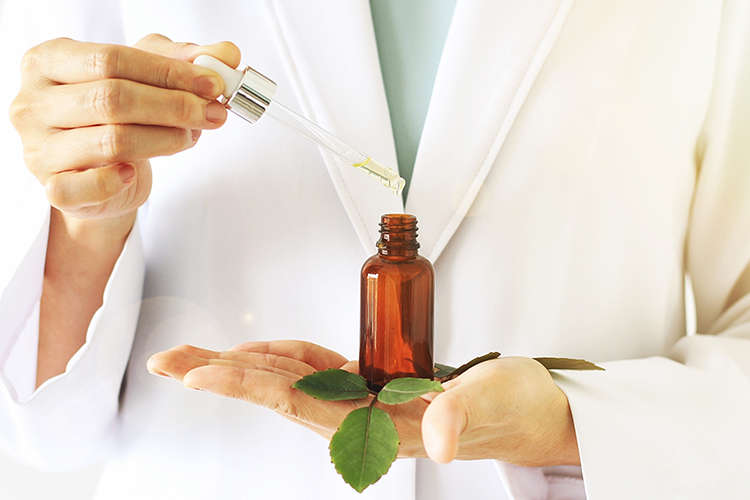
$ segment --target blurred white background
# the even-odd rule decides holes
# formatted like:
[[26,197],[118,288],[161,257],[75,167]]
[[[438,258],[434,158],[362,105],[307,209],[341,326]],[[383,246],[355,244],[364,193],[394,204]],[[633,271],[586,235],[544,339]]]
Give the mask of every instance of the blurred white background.
[[92,500],[101,471],[102,466],[98,465],[71,472],[59,474],[44,473],[32,468],[18,463],[12,460],[4,454],[0,454],[0,497],[4,500],[40,500],[44,499],[69,500]]

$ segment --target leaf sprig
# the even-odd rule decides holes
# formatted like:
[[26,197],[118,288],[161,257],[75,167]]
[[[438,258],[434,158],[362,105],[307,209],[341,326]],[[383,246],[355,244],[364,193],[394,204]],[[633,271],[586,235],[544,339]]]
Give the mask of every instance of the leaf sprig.
[[429,392],[440,392],[444,390],[440,382],[415,378],[401,378],[390,381],[378,392],[368,389],[365,377],[338,369],[329,369],[306,376],[294,383],[292,387],[320,400],[335,401],[362,399],[371,395],[375,396],[367,407],[358,408],[349,413],[333,436],[329,446],[331,459],[336,469],[347,483],[360,493],[383,476],[396,459],[400,440],[394,424],[388,412],[374,407],[376,402],[387,404],[398,404],[405,403]]
[[[500,357],[500,353],[493,352],[473,359],[457,368],[437,363],[434,369],[435,380],[415,378],[401,378],[389,381],[379,392],[369,389],[365,377],[339,369],[328,369],[305,376],[291,386],[319,400],[332,401],[356,400],[374,396],[368,406],[356,409],[349,413],[333,436],[329,446],[331,459],[336,469],[347,483],[360,493],[387,473],[397,456],[400,440],[394,423],[388,412],[375,407],[376,402],[390,405],[406,403],[430,392],[443,392],[442,382],[453,379],[480,363]],[[605,370],[594,364],[578,358],[533,358],[548,369],[595,370]]]
[[375,397],[370,405],[350,412],[341,424],[338,430],[331,439],[330,448],[330,456],[337,470],[348,484],[360,493],[367,487],[375,482],[387,472],[397,456],[399,443],[399,438],[393,421],[386,411],[374,407]]

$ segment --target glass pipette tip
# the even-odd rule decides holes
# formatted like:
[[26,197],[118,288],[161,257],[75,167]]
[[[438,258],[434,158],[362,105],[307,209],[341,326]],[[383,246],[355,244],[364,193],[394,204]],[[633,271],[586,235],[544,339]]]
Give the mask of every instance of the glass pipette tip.
[[272,100],[265,113],[269,116],[312,141],[325,150],[330,152],[350,165],[363,171],[376,178],[385,186],[389,188],[397,195],[401,193],[405,185],[405,180],[389,167],[374,159],[368,155],[352,147],[314,123],[299,115],[277,101]]
[[224,79],[225,87],[222,101],[229,110],[246,120],[253,123],[266,114],[303,136],[347,163],[377,179],[395,194],[400,195],[405,185],[405,180],[389,167],[349,145],[337,137],[273,99],[276,89],[276,84],[261,74],[248,67],[241,71],[233,69],[211,56],[202,55],[196,58],[194,63],[217,72]]

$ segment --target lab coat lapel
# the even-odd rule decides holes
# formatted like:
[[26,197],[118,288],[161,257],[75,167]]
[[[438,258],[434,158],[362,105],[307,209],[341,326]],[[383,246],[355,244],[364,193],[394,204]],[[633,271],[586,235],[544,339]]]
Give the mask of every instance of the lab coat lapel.
[[515,0],[488,0],[464,1],[458,0],[439,68],[416,160],[406,208],[407,212],[415,214],[419,220],[420,252],[435,262],[463,220],[481,188],[540,69],[556,40],[573,0],[551,0],[539,2],[519,2]]
[[[307,0],[303,2],[287,2],[279,0],[264,0],[277,38],[280,55],[287,69],[302,112],[306,117],[360,150],[397,170],[395,150],[368,0]],[[322,153],[334,186],[367,253],[372,255],[378,236],[378,223],[382,214],[403,212],[402,198],[381,185],[377,181],[328,153]]]

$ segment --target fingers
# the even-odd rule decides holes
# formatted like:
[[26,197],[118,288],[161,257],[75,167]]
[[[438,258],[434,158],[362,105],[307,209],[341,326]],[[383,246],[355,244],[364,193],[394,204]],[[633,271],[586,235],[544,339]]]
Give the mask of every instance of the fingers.
[[[319,370],[335,367],[351,366],[344,357],[335,352],[309,342],[288,340],[289,341],[255,342],[244,343],[235,346],[228,351],[218,352],[187,345],[179,346],[152,356],[147,365],[150,371],[158,370],[167,373],[175,370],[171,367],[175,362],[179,366],[188,366],[180,356],[197,358],[191,362],[198,366],[202,366],[216,360],[237,362],[238,366],[266,367],[276,371],[285,373],[295,380]],[[181,372],[180,377],[185,374]]]
[[[21,90],[10,107],[11,121],[21,136],[27,168],[46,186],[51,205],[77,217],[111,217],[134,211],[146,201],[151,188],[150,158],[174,154],[194,146],[203,129],[219,128],[226,120],[227,110],[216,100],[223,91],[223,81],[215,72],[191,63],[198,55],[209,54],[233,66],[239,65],[240,52],[233,44],[226,42],[205,46],[174,42],[160,35],[148,35],[134,47],[80,42],[63,38],[46,42],[28,51],[23,60]],[[137,165],[135,180],[130,177],[132,171],[127,165]]]
[[241,53],[239,48],[234,44],[230,42],[220,42],[216,44],[196,46],[191,56],[191,62],[200,55],[209,55],[214,57],[233,68],[237,68],[241,62]]
[[208,365],[208,359],[197,356],[193,356],[185,352],[175,349],[171,349],[157,353],[151,356],[147,362],[147,369],[153,374],[170,377],[178,381],[182,382],[185,376],[188,372],[201,366]]
[[105,167],[75,172],[66,172],[51,176],[46,185],[47,195],[49,201],[52,206],[63,212],[70,213],[76,213],[85,207],[101,204],[125,191],[134,180],[136,175],[135,167],[130,164],[118,164]]
[[181,382],[186,374],[197,367],[211,365],[224,365],[271,372],[284,377],[292,382],[306,375],[313,373],[314,369],[310,366],[297,360],[268,354],[233,351],[216,352],[199,348],[193,346],[183,345],[152,355],[147,364],[147,368],[153,373],[161,375],[167,375]]
[[149,52],[154,54],[176,59],[192,62],[195,56],[194,53],[198,45],[191,43],[174,42],[166,36],[160,34],[152,33],[144,37],[134,44],[134,48]]
[[[82,42],[66,39],[57,39],[42,44],[28,51],[23,59],[22,70],[27,81],[33,82],[40,86],[52,84],[73,84],[112,79],[125,79],[160,88],[187,91],[208,99],[216,99],[223,90],[223,83],[216,73],[192,64],[186,60],[180,60],[132,47]],[[172,52],[187,58],[196,49],[185,44],[179,44]]]
[[273,410],[281,415],[307,427],[329,439],[349,412],[357,407],[356,403],[349,401],[334,402],[317,400],[291,387],[294,381],[272,370],[261,370],[233,365],[218,365],[212,364],[198,367],[189,371],[183,378],[184,387],[202,390],[226,397],[238,399]]
[[357,360],[352,360],[339,367],[342,370],[350,372],[350,373],[359,374],[359,361]]
[[331,351],[309,343],[294,341],[243,343],[229,351],[217,352],[190,346],[180,346],[153,355],[146,364],[150,372],[159,375],[171,377],[182,382],[188,388],[203,390],[227,397],[239,399],[271,409],[327,438],[331,436],[349,411],[363,404],[362,402],[344,401],[340,402],[320,401],[292,388],[293,382],[318,370],[306,360],[321,364],[321,356],[331,358],[340,366],[346,362],[345,358]]
[[66,129],[105,124],[132,124],[155,125],[186,129],[208,129],[217,128],[226,121],[227,110],[219,102],[203,99],[190,92],[172,91],[122,79],[113,79],[72,85],[55,86],[44,89],[36,98],[35,105],[47,110],[46,120],[49,128]]
[[318,345],[309,342],[292,340],[280,340],[282,341],[262,342],[252,342],[236,345],[230,350],[270,354],[295,359],[311,366],[316,370],[324,370],[330,368],[340,368],[348,362],[347,358],[333,351]]
[[26,148],[25,157],[27,164],[33,165],[35,176],[45,185],[49,178],[56,173],[122,163],[127,163],[159,156],[168,156],[190,148],[195,145],[192,131],[183,129],[137,125],[102,125],[93,127],[78,128],[59,132],[51,135],[44,142]]
[[240,63],[241,55],[239,48],[234,44],[230,42],[221,42],[209,45],[197,45],[189,43],[177,43],[173,42],[168,38],[159,34],[150,34],[145,37],[135,44],[134,47],[150,52],[172,58],[191,62],[200,55],[210,55],[220,60],[235,69]]
[[193,369],[186,373],[183,380],[184,387],[205,390],[222,396],[240,399],[274,409],[283,403],[274,402],[288,399],[293,396],[291,387],[293,380],[274,371],[266,370],[251,369],[233,364],[206,364],[199,368]]
[[349,411],[353,410],[354,403],[348,401],[342,402],[319,401],[291,387],[296,380],[314,371],[310,366],[293,359],[266,354],[237,351],[214,352],[189,346],[180,346],[154,355],[147,361],[147,367],[151,373],[170,377],[183,383],[185,387],[207,391],[222,396],[241,400],[271,409],[329,438]]
[[309,365],[297,360],[272,354],[237,351],[233,350],[217,352],[187,345],[172,348],[170,351],[179,351],[189,355],[205,359],[210,362],[219,361],[234,361],[243,363],[248,366],[259,367],[268,367],[285,373],[295,380],[299,378],[313,373],[314,369]]

